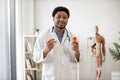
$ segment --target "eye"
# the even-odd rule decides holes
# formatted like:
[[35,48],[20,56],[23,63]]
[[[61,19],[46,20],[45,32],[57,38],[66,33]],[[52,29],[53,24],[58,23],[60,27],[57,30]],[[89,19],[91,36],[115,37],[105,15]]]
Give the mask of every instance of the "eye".
[[64,15],[63,19],[67,19],[66,15],[65,17]]
[[60,16],[56,16],[57,19],[58,17],[58,19],[62,17]]

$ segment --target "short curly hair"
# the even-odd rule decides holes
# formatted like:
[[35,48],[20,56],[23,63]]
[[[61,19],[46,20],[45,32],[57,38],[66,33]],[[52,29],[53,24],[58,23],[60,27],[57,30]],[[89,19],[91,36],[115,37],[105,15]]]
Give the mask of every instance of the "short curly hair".
[[69,15],[70,17],[69,9],[66,9],[68,8],[61,6],[59,6],[55,8],[52,13],[52,16],[53,18],[58,11],[63,11],[67,13],[69,19]]

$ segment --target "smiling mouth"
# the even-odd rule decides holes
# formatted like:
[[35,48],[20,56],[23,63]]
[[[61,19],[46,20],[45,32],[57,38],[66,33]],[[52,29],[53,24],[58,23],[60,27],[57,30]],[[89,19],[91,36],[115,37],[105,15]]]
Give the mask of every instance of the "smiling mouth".
[[66,28],[65,27],[64,25],[61,25],[57,28],[62,29]]

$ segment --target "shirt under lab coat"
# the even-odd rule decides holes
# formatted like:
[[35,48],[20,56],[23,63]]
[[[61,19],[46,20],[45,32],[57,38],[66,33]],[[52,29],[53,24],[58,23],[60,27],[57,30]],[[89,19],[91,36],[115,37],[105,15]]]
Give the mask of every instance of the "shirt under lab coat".
[[[63,37],[62,42],[60,43],[55,32],[50,29],[49,30],[42,32],[38,37],[35,44],[34,48],[33,59],[36,63],[43,62],[42,71],[42,80],[77,80],[77,62],[74,51],[72,51],[72,44],[71,46],[72,36],[73,36],[71,32],[65,30]],[[55,44],[54,48],[49,52],[45,58],[43,58],[43,49],[45,48],[46,44],[46,43],[50,38],[54,38],[57,42]]]

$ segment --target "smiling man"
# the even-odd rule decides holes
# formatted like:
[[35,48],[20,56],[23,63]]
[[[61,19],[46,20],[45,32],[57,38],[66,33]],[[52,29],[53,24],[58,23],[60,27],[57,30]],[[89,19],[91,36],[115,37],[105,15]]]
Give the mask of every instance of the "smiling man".
[[33,60],[38,63],[41,62],[43,62],[42,73],[42,80],[76,80],[77,78],[77,62],[79,62],[80,55],[80,51],[79,47],[78,40],[76,40],[76,44],[72,44],[72,39],[74,35],[68,30],[66,28],[67,23],[70,16],[69,10],[65,7],[61,6],[59,6],[54,9],[52,14],[54,25],[51,29],[48,29],[48,30],[41,33],[38,37],[35,44],[34,49]]

